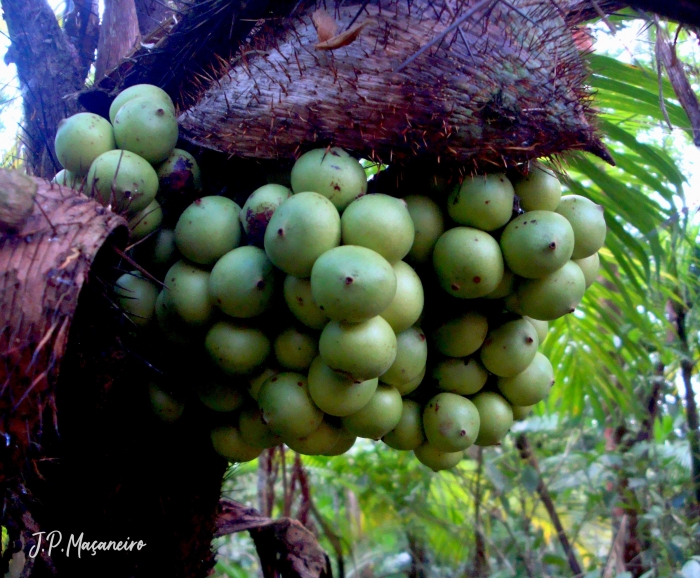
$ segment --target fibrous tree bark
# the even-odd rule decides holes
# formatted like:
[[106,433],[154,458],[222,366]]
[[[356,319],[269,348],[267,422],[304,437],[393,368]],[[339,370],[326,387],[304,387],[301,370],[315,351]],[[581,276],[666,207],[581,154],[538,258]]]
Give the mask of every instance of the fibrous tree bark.
[[101,78],[109,70],[118,64],[126,54],[133,50],[140,38],[138,17],[134,0],[106,0],[100,33],[97,56],[95,64],[95,78]]

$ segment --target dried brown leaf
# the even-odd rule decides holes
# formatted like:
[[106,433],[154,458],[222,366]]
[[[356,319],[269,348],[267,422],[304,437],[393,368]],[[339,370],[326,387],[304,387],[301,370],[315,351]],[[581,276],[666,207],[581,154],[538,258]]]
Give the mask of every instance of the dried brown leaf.
[[314,46],[319,50],[334,50],[350,44],[358,38],[363,28],[372,22],[371,20],[365,20],[365,21],[352,27],[352,28],[325,41],[320,42]]
[[312,13],[311,18],[317,32],[319,43],[323,43],[332,39],[338,34],[339,27],[334,18],[326,11],[322,9],[318,9]]

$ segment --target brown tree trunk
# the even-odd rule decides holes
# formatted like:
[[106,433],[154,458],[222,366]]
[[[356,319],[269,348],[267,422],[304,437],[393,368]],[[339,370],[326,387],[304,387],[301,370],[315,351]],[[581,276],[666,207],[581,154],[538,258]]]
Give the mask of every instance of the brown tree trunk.
[[139,25],[134,0],[106,0],[99,40],[97,58],[95,66],[95,77],[99,79],[118,64],[127,54],[133,50],[140,38]]
[[100,29],[99,8],[97,0],[73,0],[72,6],[69,2],[64,15],[64,27],[65,33],[73,46],[77,49],[80,60],[81,68],[80,73],[83,78],[87,77],[91,66],[94,62],[99,36]]
[[140,32],[142,37],[146,37],[153,31],[161,26],[165,20],[171,18],[174,12],[168,8],[164,0],[135,0],[136,10]]
[[60,120],[78,111],[78,100],[68,97],[80,91],[84,84],[83,67],[77,51],[60,28],[53,12],[46,0],[1,0],[2,7],[10,38],[12,42],[5,59],[16,64],[23,101],[24,116],[20,133],[27,163],[27,169],[31,174],[50,178],[61,168],[55,156],[54,142],[57,126]]

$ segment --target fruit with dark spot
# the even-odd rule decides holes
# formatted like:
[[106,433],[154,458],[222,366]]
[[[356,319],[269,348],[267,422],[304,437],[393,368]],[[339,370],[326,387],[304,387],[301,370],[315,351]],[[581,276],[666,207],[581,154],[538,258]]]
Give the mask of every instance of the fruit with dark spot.
[[547,168],[537,165],[532,166],[528,175],[517,180],[514,185],[515,193],[519,198],[521,208],[526,211],[542,210],[551,211],[555,211],[561,198],[561,185],[554,172]]
[[359,437],[374,439],[379,439],[395,428],[400,421],[403,407],[401,395],[393,386],[379,384],[375,392],[366,405],[356,412],[342,418],[342,426],[345,431]]
[[547,396],[554,381],[554,374],[552,365],[546,356],[538,352],[531,363],[522,372],[510,377],[499,377],[497,383],[499,389],[511,404],[521,406],[530,406],[542,400]]
[[533,325],[523,318],[504,323],[499,327],[489,332],[480,352],[480,359],[487,370],[498,376],[504,377],[516,375],[525,369],[533,360],[537,352],[537,348],[539,343],[537,333]]
[[475,357],[471,358],[446,358],[436,364],[432,371],[432,378],[435,380],[437,388],[443,391],[454,393],[461,395],[471,395],[478,392],[485,385],[489,375],[483,366]]
[[283,368],[295,371],[302,371],[308,369],[312,362],[316,357],[318,353],[318,337],[305,332],[302,332],[293,327],[289,327],[281,332],[276,338],[273,345],[275,356],[278,362]]
[[130,238],[132,243],[140,240],[155,232],[161,225],[163,220],[163,212],[160,205],[157,200],[153,200],[147,207],[133,216],[128,223]]
[[262,247],[264,243],[264,237],[268,224],[274,213],[281,204],[291,196],[291,190],[284,186],[275,184],[267,184],[257,189],[249,196],[244,205],[240,214],[240,219],[244,230],[248,237],[249,243]]
[[314,402],[323,412],[333,416],[346,416],[358,411],[367,404],[376,390],[379,381],[376,377],[365,381],[357,381],[333,371],[323,361],[320,356],[315,358],[311,364],[308,374],[308,386],[309,392]]
[[287,306],[291,313],[302,323],[309,328],[319,330],[323,328],[329,320],[329,318],[324,311],[320,309],[313,299],[310,280],[289,275],[285,278],[284,285],[284,299]]
[[582,259],[590,256],[597,252],[604,244],[607,229],[605,220],[603,207],[580,195],[564,195],[556,209],[556,213],[564,216],[571,225],[573,229],[575,240],[572,259]]
[[418,403],[412,400],[403,399],[401,416],[398,424],[388,433],[383,436],[382,441],[390,447],[399,450],[406,451],[413,450],[425,442],[425,435],[423,431],[422,420],[422,408]]
[[194,157],[186,151],[176,148],[170,154],[167,159],[155,168],[159,179],[159,189],[157,198],[163,205],[168,216],[176,219],[188,205],[201,195],[202,189],[201,171]]
[[390,368],[379,378],[381,382],[392,385],[398,388],[412,381],[425,369],[428,355],[428,345],[422,330],[417,327],[412,327],[396,335],[397,349],[396,357]]
[[157,164],[166,160],[174,149],[178,139],[178,124],[175,116],[171,109],[160,100],[143,97],[131,100],[123,104],[115,115],[113,123],[115,140],[118,147],[135,153],[142,157],[152,164]]
[[447,207],[448,213],[453,220],[459,224],[487,231],[493,231],[505,225],[511,218],[513,207],[514,193],[512,184],[505,174],[501,173],[465,177],[461,185],[454,188],[447,200]]
[[115,118],[120,109],[123,105],[131,100],[138,98],[148,98],[160,101],[174,114],[175,108],[170,96],[163,90],[155,85],[147,84],[138,84],[127,88],[118,94],[110,106],[109,113],[110,122],[114,123]]
[[513,414],[511,406],[505,398],[497,393],[486,391],[478,394],[471,398],[472,402],[479,412],[480,424],[479,434],[476,439],[475,444],[481,446],[489,446],[498,444],[511,428],[513,421]]
[[473,444],[477,437],[480,425],[478,410],[468,398],[452,393],[439,393],[426,404],[423,411],[423,427],[427,440],[434,448],[447,452],[454,452],[466,449]]
[[241,436],[246,443],[254,447],[269,448],[280,445],[283,441],[281,437],[270,430],[269,426],[264,422],[262,410],[255,403],[247,403],[241,410],[238,417],[238,426]]
[[585,291],[585,277],[580,267],[574,261],[569,261],[564,266],[547,276],[540,279],[523,279],[517,287],[517,299],[519,307],[523,314],[538,320],[553,320],[574,311],[581,300]]
[[173,396],[151,381],[148,387],[149,398],[152,410],[159,419],[167,423],[171,423],[177,421],[181,416],[184,411],[185,405],[182,401],[177,399]]
[[543,343],[548,333],[549,326],[548,321],[538,320],[527,316],[523,316],[523,319],[525,319],[532,324],[535,328],[537,333],[539,345]]
[[92,113],[78,113],[59,122],[55,139],[55,149],[58,160],[62,166],[77,177],[86,175],[95,159],[104,153],[117,147],[112,126],[104,118]]
[[258,402],[259,406],[263,412],[263,419],[272,431],[287,439],[306,437],[318,428],[323,420],[323,413],[313,402],[308,391],[307,378],[301,374],[292,372],[283,372],[267,380],[259,391]]

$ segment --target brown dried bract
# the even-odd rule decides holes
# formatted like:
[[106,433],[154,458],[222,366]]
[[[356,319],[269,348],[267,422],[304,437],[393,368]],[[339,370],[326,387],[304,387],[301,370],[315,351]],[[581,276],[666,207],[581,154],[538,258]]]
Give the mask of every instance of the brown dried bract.
[[330,40],[338,34],[339,29],[338,25],[332,16],[326,11],[322,9],[318,9],[312,13],[311,18],[317,32],[319,43],[323,43]]
[[365,21],[352,27],[352,28],[325,41],[320,42],[314,46],[319,50],[334,50],[350,44],[356,40],[364,27],[371,23],[371,20],[365,20]]

